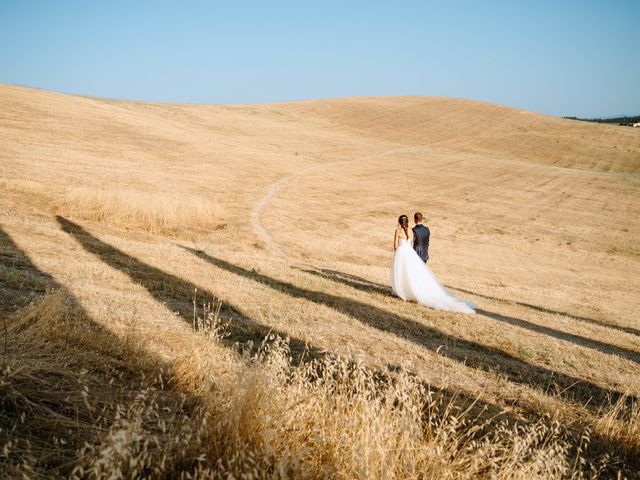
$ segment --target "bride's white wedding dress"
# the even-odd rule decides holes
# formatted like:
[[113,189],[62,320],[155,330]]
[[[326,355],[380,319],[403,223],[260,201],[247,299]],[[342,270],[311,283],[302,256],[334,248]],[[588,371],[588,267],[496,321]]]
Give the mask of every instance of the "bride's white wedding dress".
[[448,292],[440,283],[432,272],[416,253],[406,239],[402,239],[394,254],[391,267],[390,278],[392,290],[396,295],[404,300],[412,300],[429,307],[440,310],[468,313],[475,313],[475,306],[473,302],[460,300]]

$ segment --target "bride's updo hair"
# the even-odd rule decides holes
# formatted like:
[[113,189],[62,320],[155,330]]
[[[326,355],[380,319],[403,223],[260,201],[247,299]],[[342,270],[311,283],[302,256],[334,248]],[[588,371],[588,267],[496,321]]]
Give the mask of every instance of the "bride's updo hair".
[[402,214],[398,219],[398,222],[401,227],[403,228],[406,238],[408,238],[408,232],[407,227],[404,226],[404,220],[406,220],[408,226],[408,219],[407,215]]

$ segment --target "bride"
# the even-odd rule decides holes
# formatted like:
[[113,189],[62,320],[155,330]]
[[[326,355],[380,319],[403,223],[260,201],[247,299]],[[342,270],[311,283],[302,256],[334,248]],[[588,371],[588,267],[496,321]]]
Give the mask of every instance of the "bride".
[[404,300],[412,300],[429,307],[440,310],[468,313],[475,313],[475,306],[474,302],[460,300],[448,292],[440,283],[435,276],[413,249],[413,231],[408,228],[408,216],[402,214],[398,220],[399,226],[395,229],[394,244],[394,254],[391,267],[390,278],[392,290],[396,295]]

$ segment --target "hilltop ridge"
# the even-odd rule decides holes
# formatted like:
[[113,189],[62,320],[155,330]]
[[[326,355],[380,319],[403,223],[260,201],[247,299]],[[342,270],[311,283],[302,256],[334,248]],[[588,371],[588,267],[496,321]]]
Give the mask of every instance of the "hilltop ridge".
[[[512,159],[590,170],[634,173],[640,171],[640,136],[638,132],[616,129],[609,125],[589,124],[476,101],[433,97],[358,97],[256,105],[187,105],[134,102],[74,96],[21,87],[0,85],[2,136],[5,145],[27,141],[37,130],[37,135],[57,132],[74,137],[80,143],[97,141],[102,144],[99,134],[108,135],[110,146],[116,147],[120,141],[128,149],[140,144],[158,141],[166,147],[218,141],[218,150],[247,139],[258,144],[269,135],[311,135],[312,139],[340,141],[347,136],[365,143],[373,141],[403,145],[417,145],[445,151],[456,151],[500,155]],[[85,129],[74,130],[78,125]]]

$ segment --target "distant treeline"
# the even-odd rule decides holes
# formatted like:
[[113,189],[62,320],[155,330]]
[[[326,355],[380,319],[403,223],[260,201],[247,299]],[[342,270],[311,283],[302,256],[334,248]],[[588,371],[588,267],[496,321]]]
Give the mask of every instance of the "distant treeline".
[[624,126],[631,126],[635,123],[640,123],[640,115],[637,116],[629,116],[610,118],[595,118],[589,119],[574,117],[573,116],[563,117],[563,118],[567,119],[590,122],[603,123],[618,124]]

